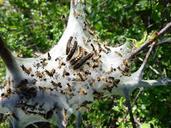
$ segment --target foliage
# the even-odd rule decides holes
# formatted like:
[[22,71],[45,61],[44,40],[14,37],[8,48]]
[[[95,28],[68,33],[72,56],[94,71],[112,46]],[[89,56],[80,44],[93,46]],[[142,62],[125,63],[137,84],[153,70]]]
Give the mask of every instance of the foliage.
[[[66,23],[69,10],[69,2],[66,2],[58,0],[8,0],[0,0],[0,34],[6,41],[9,48],[14,51],[17,56],[28,57],[35,56],[37,53],[46,51],[50,48],[58,41],[64,30]],[[134,38],[140,41],[143,37],[143,33],[147,31],[149,33],[153,30],[158,30],[168,22],[171,21],[171,3],[166,0],[114,0],[87,0],[87,13],[91,28],[95,30],[97,35],[103,40],[107,40],[112,45],[118,45],[130,38]],[[147,127],[171,127],[171,120],[166,117],[171,117],[170,108],[171,110],[171,87],[164,88],[159,87],[159,88],[145,90],[139,97],[136,103],[133,107],[133,111],[134,115],[144,128]],[[124,105],[124,98],[112,97],[110,99],[101,99],[89,106],[89,111],[83,114],[83,127],[130,127],[131,124],[127,115],[127,111]],[[156,79],[164,76],[171,77],[171,45],[167,45],[156,48],[148,64],[155,69],[148,68],[145,73],[145,79],[151,78]],[[0,62],[0,82],[4,73],[4,65]],[[133,71],[142,63],[137,59],[137,63],[133,67]],[[132,96],[133,101],[138,91],[137,89]],[[68,127],[74,127],[72,119],[71,120],[72,124]],[[164,38],[171,37],[168,33]]]

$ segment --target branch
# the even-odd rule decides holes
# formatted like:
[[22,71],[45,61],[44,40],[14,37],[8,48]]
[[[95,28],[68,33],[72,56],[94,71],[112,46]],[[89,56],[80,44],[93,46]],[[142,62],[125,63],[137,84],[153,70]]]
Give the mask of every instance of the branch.
[[170,22],[168,23],[167,23],[165,27],[161,29],[158,33],[158,36],[160,36],[167,32],[168,30],[171,26],[171,22]]
[[133,58],[135,56],[141,51],[146,48],[149,44],[149,42],[146,43],[146,41],[141,47],[132,52],[130,56],[129,55],[127,59],[129,60]]
[[143,90],[143,89],[144,88],[140,87],[137,94],[136,95],[133,101],[132,105],[133,107],[136,103],[139,97]]
[[124,90],[124,92],[126,100],[126,105],[128,108],[128,112],[130,116],[130,118],[132,125],[133,128],[136,128],[136,125],[134,117],[132,112],[132,108],[129,95],[129,91],[128,90]]
[[139,82],[139,86],[142,87],[146,88],[150,87],[161,86],[171,85],[171,79],[169,78],[162,78],[164,79],[156,80],[142,80]]
[[171,26],[171,22],[167,23],[169,24],[165,24],[167,25],[159,31],[154,38],[151,39],[146,41],[141,47],[132,52],[133,53],[129,56],[128,57],[127,59],[131,59],[135,56],[141,51],[143,50],[148,46],[159,37],[168,31],[168,30]]
[[76,128],[80,128],[82,123],[82,116],[80,112],[81,111],[78,111],[76,117]]
[[167,39],[161,41],[156,44],[155,46],[157,46],[165,44],[171,44],[171,38],[167,38]]
[[150,48],[147,53],[142,64],[138,70],[137,72],[139,76],[138,76],[140,80],[143,76],[143,72],[145,68],[145,66],[147,63],[149,57],[155,44],[157,43],[155,42],[153,42],[150,47]]
[[5,64],[10,72],[14,78],[16,80],[20,79],[21,75],[20,71],[19,73],[19,68],[14,56],[12,54],[6,47],[4,42],[2,38],[0,36],[0,55]]
[[[149,67],[155,74],[159,75],[160,74],[159,71],[158,71],[155,69],[150,65],[148,65]],[[139,57],[138,59],[142,62],[143,62],[143,59]]]
[[[132,103],[132,106],[131,104],[129,105],[133,107],[136,103],[140,95],[143,90],[143,89],[144,88],[140,87],[138,92]],[[129,113],[129,112],[128,110],[125,114],[124,119],[126,119]],[[136,119],[135,117],[134,120],[140,127],[141,125]]]

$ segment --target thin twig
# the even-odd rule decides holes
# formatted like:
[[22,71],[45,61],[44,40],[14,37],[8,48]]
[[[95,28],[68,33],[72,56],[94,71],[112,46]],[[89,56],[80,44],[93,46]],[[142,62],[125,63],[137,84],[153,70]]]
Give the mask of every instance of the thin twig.
[[[160,74],[158,70],[157,72],[156,68],[155,70],[150,64],[149,67],[155,74],[159,75]],[[139,57],[138,59],[142,62],[143,62],[143,59]]]
[[138,92],[132,104],[132,106],[134,106],[138,99],[143,90],[143,89],[144,88],[140,87]]
[[143,76],[143,72],[147,63],[149,57],[155,44],[157,43],[155,42],[153,42],[150,47],[150,48],[147,53],[141,66],[138,70],[139,74],[139,78],[142,78]]
[[167,32],[168,30],[171,26],[171,22],[170,22],[168,23],[167,23],[165,27],[161,29],[158,33],[158,36],[160,36]]
[[[144,88],[140,87],[136,96],[131,106],[133,107],[137,101],[139,97],[143,90],[143,89]],[[124,118],[126,119],[129,113],[129,112],[128,110],[125,114],[125,117]]]
[[157,46],[165,44],[171,44],[171,39],[170,38],[163,41],[159,42],[154,46]]

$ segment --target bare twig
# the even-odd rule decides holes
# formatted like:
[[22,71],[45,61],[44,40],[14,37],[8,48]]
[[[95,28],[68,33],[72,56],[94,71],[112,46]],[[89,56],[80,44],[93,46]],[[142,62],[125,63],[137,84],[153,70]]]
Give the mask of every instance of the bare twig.
[[157,46],[165,44],[171,44],[171,38],[170,38],[163,40],[157,43],[155,46]]
[[171,44],[171,41],[167,42],[160,42],[155,45],[157,46],[165,44]]
[[153,42],[150,47],[150,48],[147,53],[141,66],[138,70],[139,74],[139,78],[142,78],[144,69],[146,64],[147,64],[147,61],[149,57],[156,42]]
[[165,27],[161,29],[158,33],[158,36],[160,36],[167,32],[168,30],[171,26],[171,22],[170,22],[168,23],[167,23]]
[[143,90],[143,89],[144,88],[140,87],[138,92],[132,104],[132,106],[134,106],[138,99]]
[[[155,74],[159,75],[160,74],[158,70],[157,72],[156,68],[155,70],[150,64],[149,67]],[[139,57],[138,59],[141,61],[143,61],[143,59]]]
[[[132,105],[130,106],[134,106],[138,99],[143,90],[143,89],[144,88],[140,87],[136,96],[134,100],[133,101]],[[126,119],[129,113],[129,112],[128,110],[125,114],[124,118]],[[135,120],[135,121],[140,127],[140,124],[136,122],[138,121]],[[134,119],[135,119],[135,118],[134,117]]]

